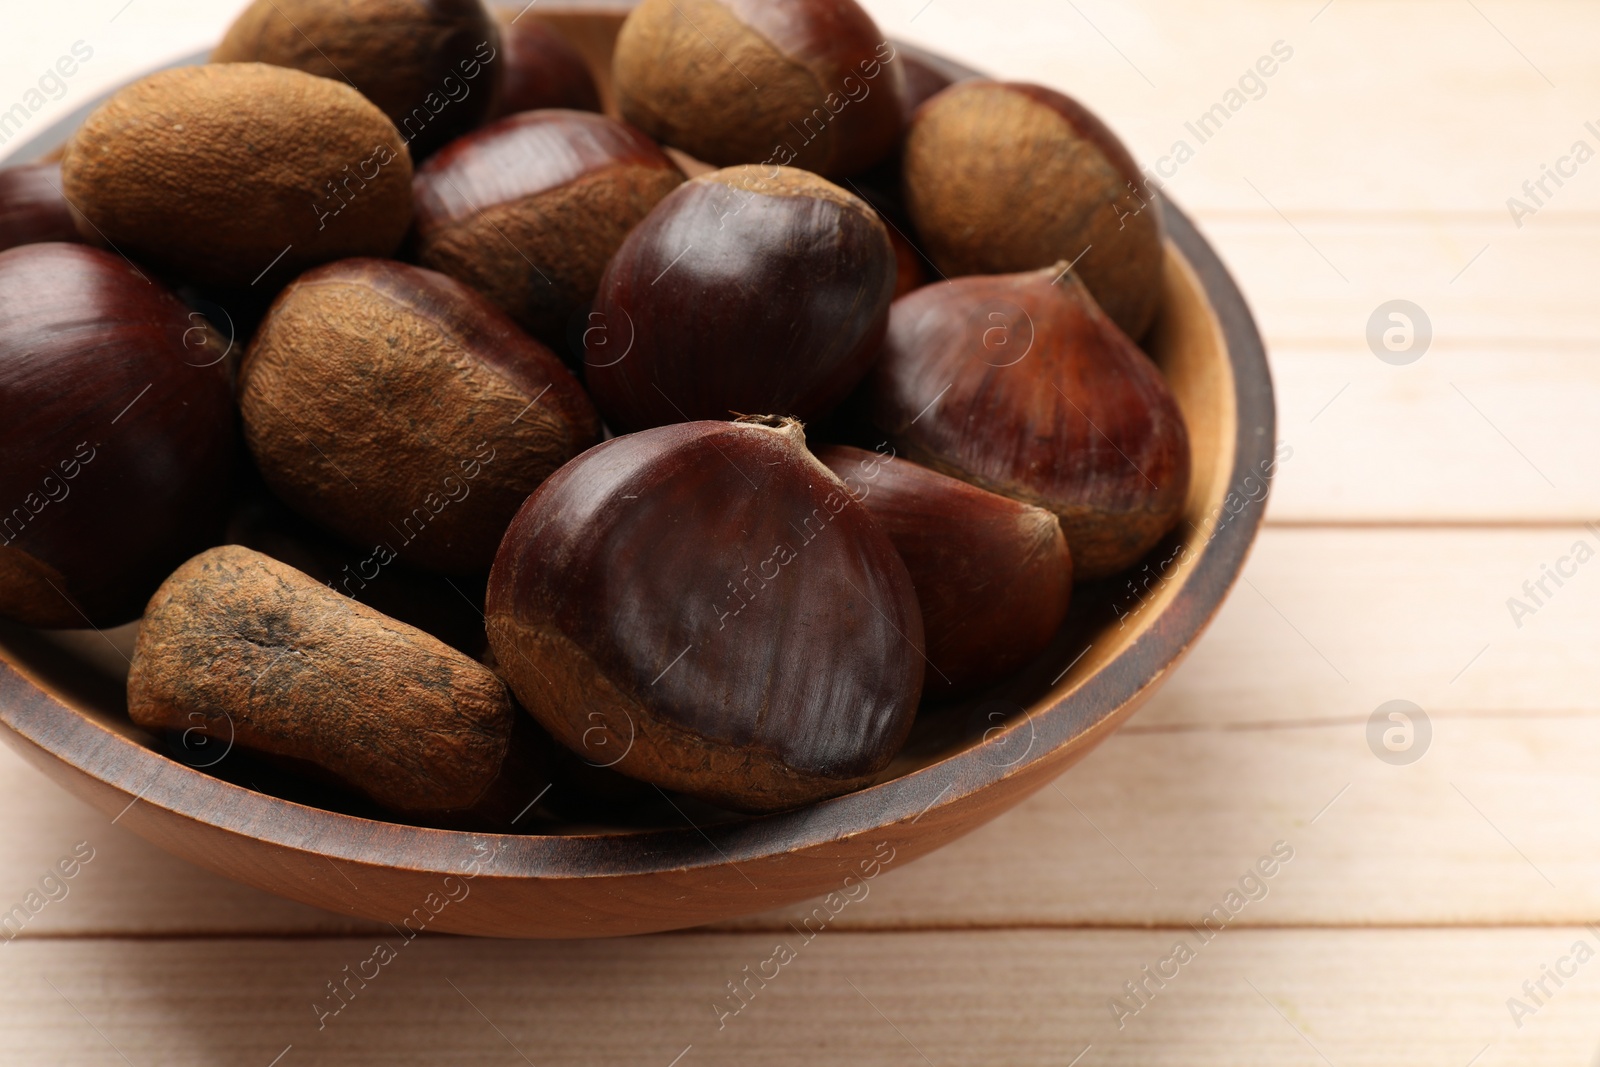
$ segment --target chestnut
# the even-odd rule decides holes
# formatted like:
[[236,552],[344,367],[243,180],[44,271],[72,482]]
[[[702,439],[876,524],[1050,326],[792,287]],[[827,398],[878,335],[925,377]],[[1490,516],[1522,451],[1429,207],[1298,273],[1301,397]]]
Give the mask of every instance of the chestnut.
[[998,495],[891,454],[830,445],[815,452],[882,526],[908,568],[921,608],[929,667],[924,694],[945,699],[969,694],[1005,677],[1045,650],[1067,616],[1072,584],[1072,560],[1058,518],[1048,510]]
[[81,236],[190,281],[226,288],[250,289],[267,280],[269,290],[313,265],[348,256],[393,254],[404,239],[411,221],[411,159],[399,133],[382,112],[347,84],[281,67],[242,63],[183,67],[157,72],[119,91],[87,118],[68,145],[62,166],[64,194],[77,212]]
[[34,163],[0,169],[0,251],[27,244],[47,242],[77,242],[79,238],[70,209],[61,191],[60,165],[56,163]]
[[234,20],[211,56],[212,63],[267,63],[350,84],[387,115],[410,146],[413,157],[419,160],[450,140],[478,126],[490,112],[501,75],[500,27],[481,0],[255,0]]
[[613,82],[622,116],[656,139],[718,166],[752,163],[790,165],[831,177],[855,174],[879,162],[894,149],[902,129],[903,76],[895,47],[885,39],[869,15],[853,0],[645,0],[627,16],[617,41],[613,65]]
[[219,537],[225,520],[236,438],[235,419],[220,341],[205,321],[160,284],[116,255],[73,244],[41,242],[0,253],[0,456],[0,617],[34,626],[69,628],[114,626],[136,618],[152,591],[174,566]]
[[525,111],[554,108],[600,112],[602,103],[594,77],[582,53],[555,28],[529,12],[529,7],[519,5],[515,8],[502,8],[497,11],[502,39],[500,92],[488,116],[493,119]]
[[488,639],[517,698],[556,739],[579,754],[602,752],[619,773],[739,810],[778,811],[859,788],[885,767],[907,737],[924,681],[923,631],[912,581],[888,537],[842,483],[807,450],[801,424],[787,418],[677,424],[609,440],[568,464],[529,498],[509,528],[491,573],[487,602]]
[[276,301],[245,354],[238,389],[247,442],[267,484],[290,506],[362,547],[372,547],[380,567],[397,558],[435,569],[465,574],[488,569],[505,527],[528,494],[562,464],[600,439],[599,418],[574,377],[549,349],[526,335],[481,296],[444,275],[388,260],[347,260],[310,271],[290,285]]
[[941,69],[930,62],[908,53],[902,53],[900,59],[903,69],[904,86],[903,105],[903,118],[908,129],[917,109],[928,99],[953,84],[953,79]]
[[1079,579],[1102,578],[1132,565],[1179,520],[1188,494],[1191,461],[1188,435],[1182,412],[1160,371],[1107,316],[1075,274],[1063,262],[1043,271],[994,277],[972,276],[919,290],[896,301],[871,388],[875,421],[908,458],[994,492],[1048,509],[1059,516]]
[[136,645],[128,681],[128,710],[133,722],[150,730],[194,730],[249,751],[309,764],[393,810],[421,815],[469,811],[488,798],[508,758],[515,711],[504,684],[487,668],[428,635],[347,598],[297,570],[244,547],[226,546],[208,550],[179,567],[152,597]]
[[1037,85],[968,79],[941,92],[921,106],[908,131],[903,152],[903,175],[906,207],[933,263],[946,275],[1001,274],[1044,268],[1061,259],[1071,262],[1105,312],[1134,340],[1140,340],[1153,322],[1160,296],[1164,254],[1162,214],[1129,151],[1097,117],[1068,96]]
[[721,170],[691,180],[664,199],[626,239],[605,270],[586,334],[586,383],[609,424],[621,431],[699,419],[725,419],[737,414],[777,413],[806,419],[828,413],[862,379],[878,352],[897,281],[897,260],[885,227],[869,204],[812,174],[790,168],[746,166]]
[[601,115],[569,110],[546,110],[513,115],[454,142],[421,167],[414,182],[417,260],[478,290],[530,332],[551,345],[564,345],[568,323],[593,297],[607,263],[632,228],[685,179],[681,171],[654,143],[632,128]]

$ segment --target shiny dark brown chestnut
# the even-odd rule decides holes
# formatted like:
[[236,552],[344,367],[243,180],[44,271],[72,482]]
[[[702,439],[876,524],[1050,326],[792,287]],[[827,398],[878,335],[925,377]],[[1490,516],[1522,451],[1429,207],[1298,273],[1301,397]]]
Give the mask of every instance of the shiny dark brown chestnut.
[[137,619],[154,588],[180,561],[219,538],[226,516],[236,437],[235,416],[224,365],[225,349],[209,326],[164,287],[118,256],[79,245],[43,242],[0,253],[0,494],[0,617],[40,627],[103,627]]
[[644,0],[629,15],[618,38],[612,71],[621,114],[654,138],[717,166],[757,163],[797,167],[834,177],[857,173],[877,163],[893,151],[902,130],[903,75],[896,50],[855,0]]
[[1050,511],[998,495],[891,454],[830,445],[816,453],[876,519],[897,549],[911,576],[921,608],[929,665],[924,694],[935,699],[967,695],[1003,678],[1042,652],[1062,625],[1070,603],[1072,579],[1071,556],[1057,517]]
[[36,163],[0,169],[0,251],[27,244],[49,242],[75,242],[80,239],[69,206],[62,193],[60,165],[55,163]]
[[605,270],[586,336],[586,381],[607,422],[618,430],[633,430],[675,422],[771,412],[808,419],[828,413],[861,380],[877,354],[897,280],[897,260],[885,227],[869,204],[812,174],[787,168],[750,166],[724,169],[692,180],[668,196],[629,236]]
[[1153,322],[1160,296],[1164,253],[1161,211],[1131,155],[1113,133],[1081,104],[1055,91],[1035,85],[969,79],[941,92],[921,106],[909,129],[902,157],[906,206],[925,250],[944,275],[999,274],[1041,269],[1060,260],[1070,261],[1107,314],[1133,339],[1140,340]]
[[502,41],[500,93],[488,118],[495,119],[526,111],[555,108],[598,112],[603,109],[595,78],[581,52],[559,31],[530,12],[529,6],[498,8]]
[[275,0],[256,0],[237,17],[210,58],[217,63],[265,63],[299,70],[352,85],[392,120],[418,161],[448,141],[478,126],[489,115],[502,70],[499,24],[480,0]]
[[681,171],[653,142],[627,125],[587,111],[547,110],[513,115],[450,144],[420,169],[414,183],[416,252],[419,261],[478,290],[530,332],[551,345],[561,345],[573,315],[592,299],[607,263],[632,228],[685,179]]
[[397,557],[430,568],[463,574],[487,569],[509,521],[528,494],[549,474],[600,438],[599,418],[574,377],[549,349],[528,336],[478,294],[444,275],[389,260],[345,260],[305,274],[282,293],[253,339],[240,371],[239,392],[247,442],[268,485],[290,506],[371,552],[380,568]]
[[1051,510],[1060,518],[1079,579],[1101,578],[1132,565],[1176,524],[1186,501],[1190,478],[1190,450],[1185,420],[1161,372],[1102,311],[1064,262],[1044,271],[995,277],[967,277],[923,288],[896,302],[872,384],[874,419],[903,453],[918,462],[991,491]]
[[568,464],[531,496],[508,530],[491,574],[487,606],[490,644],[517,697],[542,725],[570,749],[633,777],[741,810],[778,811],[859,788],[885,767],[907,736],[923,684],[923,630],[912,581],[893,546],[869,513],[808,450],[798,422],[775,420],[676,424],[610,440]]

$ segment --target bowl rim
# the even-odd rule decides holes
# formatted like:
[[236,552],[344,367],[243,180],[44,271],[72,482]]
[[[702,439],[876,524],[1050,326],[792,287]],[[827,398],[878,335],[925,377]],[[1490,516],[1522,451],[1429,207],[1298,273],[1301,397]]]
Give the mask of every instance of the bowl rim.
[[[1042,784],[1089,736],[1114,726],[1175,667],[1217,611],[1240,574],[1265,512],[1265,496],[1218,525],[1170,601],[1133,641],[1087,677],[1061,690],[1053,690],[1000,732],[1008,744],[1026,732],[1027,748],[1018,760],[999,769],[982,745],[973,745],[895,778],[793,811],[713,824],[716,839],[685,816],[686,827],[529,836],[419,827],[327,811],[234,785],[153,750],[64,702],[0,649],[0,719],[9,742],[78,771],[114,791],[109,803],[129,797],[212,829],[295,852],[439,876],[474,872],[484,846],[495,850],[495,877],[565,880],[646,876],[759,861],[833,845],[918,820],[1026,773]],[[1254,477],[1270,486],[1276,439],[1275,403],[1265,349],[1245,299],[1222,262],[1189,218],[1163,194],[1158,198],[1167,236],[1191,269],[1214,315],[1231,373],[1236,419],[1228,488]],[[59,146],[118,86],[0,154],[2,165],[35,161]],[[956,79],[984,75],[906,43],[896,47]],[[569,12],[624,12],[625,3],[552,3]],[[210,52],[202,51],[149,71],[203,62]]]

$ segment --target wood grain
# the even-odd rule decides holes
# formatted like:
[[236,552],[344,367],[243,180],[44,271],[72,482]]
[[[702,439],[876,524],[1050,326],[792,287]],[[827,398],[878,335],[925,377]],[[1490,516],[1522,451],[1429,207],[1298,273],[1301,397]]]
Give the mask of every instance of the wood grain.
[[[1032,1064],[1223,1065],[1418,1065],[1584,1065],[1595,1052],[1600,963],[1590,960],[1517,1028],[1505,1002],[1566,956],[1580,939],[1594,950],[1600,938],[1588,929],[1555,927],[1459,931],[1226,930],[1203,948],[1189,931],[1009,931],[795,936],[788,963],[766,965],[785,935],[698,935],[581,943],[476,943],[426,938],[398,948],[385,966],[367,963],[380,940],[151,942],[105,941],[12,945],[0,981],[9,1023],[0,1034],[0,1061],[75,1067],[116,1063],[186,1065],[351,1064],[745,1064]],[[1119,1030],[1107,1002],[1187,937],[1195,957]],[[348,968],[372,975],[336,1015],[320,1016],[314,1005],[338,1004],[326,986]],[[735,1016],[726,985],[764,967],[770,976]]]

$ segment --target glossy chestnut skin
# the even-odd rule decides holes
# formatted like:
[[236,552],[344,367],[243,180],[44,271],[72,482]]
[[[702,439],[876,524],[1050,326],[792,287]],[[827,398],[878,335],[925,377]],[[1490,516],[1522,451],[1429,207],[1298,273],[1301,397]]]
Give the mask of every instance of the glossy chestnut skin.
[[897,260],[886,230],[871,206],[814,175],[790,168],[728,167],[692,180],[667,197],[628,237],[607,268],[599,288],[586,337],[586,383],[609,424],[621,432],[682,421],[768,412],[810,419],[834,408],[864,376],[879,349],[897,279]]
[[1161,372],[1109,319],[1064,262],[1044,271],[993,277],[967,277],[921,289],[896,302],[881,357],[872,380],[874,419],[904,455],[918,462],[991,491],[1051,510],[1060,518],[1079,580],[1103,577],[1127,568],[1158,542],[1179,520],[1189,488],[1191,459],[1185,420]]
[[70,209],[61,191],[61,176],[59,163],[35,163],[0,169],[0,251],[27,244],[49,242],[75,242],[80,239]]
[[34,626],[59,628],[106,627],[136,619],[159,582],[190,554],[216,541],[225,521],[237,437],[222,345],[206,323],[159,283],[116,255],[74,244],[42,243],[0,252],[0,456],[0,617]]
[[414,182],[416,256],[419,262],[477,289],[536,337],[560,348],[574,314],[592,300],[605,267],[630,230],[685,179],[681,171],[653,142],[629,126],[598,114],[565,109],[518,113],[452,143],[421,167]]
[[903,66],[904,85],[903,116],[908,129],[917,109],[925,102],[954,83],[950,77],[926,61],[909,54],[902,54],[900,60]]
[[418,161],[452,139],[478,126],[489,113],[502,75],[500,25],[480,0],[255,0],[232,23],[210,58],[215,63],[262,62],[349,83],[382,110],[397,127]]
[[933,700],[965,696],[999,680],[1042,653],[1065,620],[1071,597],[1072,562],[1065,537],[1053,512],[998,495],[885,452],[871,452],[847,446],[825,446],[815,452],[886,531],[910,573],[921,608],[929,666],[924,693]]
[[853,174],[875,165],[893,150],[902,130],[903,75],[897,52],[855,0],[643,0],[629,15],[618,38],[613,65],[615,90],[622,116],[656,139],[718,166],[754,163],[798,167],[831,177]]
[[999,274],[1041,269],[1060,260],[1071,262],[1106,313],[1135,341],[1148,331],[1158,307],[1164,258],[1162,210],[1131,155],[1105,124],[1075,100],[1042,86],[974,79],[955,84],[927,101],[918,111],[908,131],[902,157],[905,204],[926,252],[944,275]]
[[302,276],[281,294],[250,345],[239,374],[239,396],[248,444],[267,484],[291,507],[361,547],[369,548],[379,569],[397,558],[431,569],[468,575],[488,568],[508,521],[530,492],[548,475],[600,438],[599,418],[574,377],[549,349],[528,336],[478,294],[439,273],[388,260],[357,259],[326,265]]
[[492,120],[520,112],[552,108],[598,112],[602,110],[600,95],[593,75],[581,52],[556,29],[522,6],[497,9],[502,39],[500,92],[488,117]]
[[921,619],[910,577],[888,538],[839,481],[807,451],[799,423],[777,419],[760,422],[698,422],[659,428],[607,441],[563,468],[530,498],[511,525],[491,573],[487,605],[489,640],[505,676],[523,705],[565,746],[619,772],[728,807],[753,811],[781,810],[858,788],[886,766],[907,736],[921,690],[924,667]]

